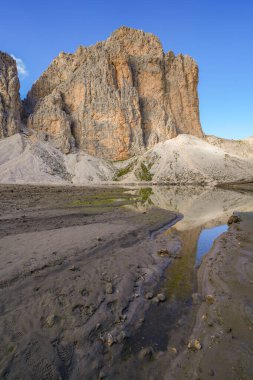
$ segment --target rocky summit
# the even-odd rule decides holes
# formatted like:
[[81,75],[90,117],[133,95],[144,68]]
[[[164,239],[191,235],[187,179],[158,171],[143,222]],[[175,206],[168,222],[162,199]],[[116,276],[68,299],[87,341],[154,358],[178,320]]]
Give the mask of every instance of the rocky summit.
[[10,56],[6,53],[0,52],[0,138],[7,137],[19,132],[21,125],[20,118],[21,106],[19,94],[19,89],[20,87],[17,73],[17,69],[15,60]]
[[37,132],[44,139],[51,142],[65,154],[80,149],[91,155],[116,161],[128,159],[134,155],[143,153],[146,148],[151,148],[157,143],[177,136],[182,133],[203,137],[199,116],[199,105],[197,89],[198,81],[198,66],[191,57],[180,54],[176,57],[171,51],[165,54],[158,38],[152,34],[130,28],[122,27],[117,30],[105,41],[90,47],[80,46],[74,54],[60,53],[32,87],[24,103],[27,127]]

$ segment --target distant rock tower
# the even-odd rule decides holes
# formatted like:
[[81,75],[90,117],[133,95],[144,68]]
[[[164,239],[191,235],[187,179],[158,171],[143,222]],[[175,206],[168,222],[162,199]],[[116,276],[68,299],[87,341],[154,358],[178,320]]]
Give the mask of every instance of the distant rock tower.
[[0,51],[0,138],[7,137],[12,135],[20,131],[21,122],[20,121],[21,105],[20,101],[19,90],[20,86],[18,77],[16,64],[15,60],[9,55]]

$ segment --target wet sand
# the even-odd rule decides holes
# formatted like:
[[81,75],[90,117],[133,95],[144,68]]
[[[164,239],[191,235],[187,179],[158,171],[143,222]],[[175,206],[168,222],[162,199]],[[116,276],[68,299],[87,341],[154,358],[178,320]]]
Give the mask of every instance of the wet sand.
[[249,380],[253,378],[253,234],[253,213],[239,213],[240,223],[233,223],[227,232],[223,233],[216,241],[212,249],[204,258],[198,272],[198,283],[199,295],[202,300],[196,317],[196,321],[188,342],[196,340],[200,343],[202,349],[186,348],[177,358],[167,374],[166,379],[206,379],[213,378],[221,380],[226,379],[236,380],[241,379]]
[[[233,224],[226,233],[217,239],[212,249],[204,258],[199,269],[195,267],[197,242],[203,226],[215,226],[214,219],[224,223],[231,207],[251,207],[251,197],[242,198],[232,191],[188,189],[186,198],[182,189],[139,189],[13,186],[0,186],[0,334],[2,343],[0,347],[0,379],[120,379],[147,380],[174,379],[253,379],[252,364],[253,292],[252,238],[253,216],[249,213],[241,213],[242,222]],[[188,342],[195,339],[201,343],[201,350],[187,349]],[[190,210],[182,221],[180,211]],[[168,250],[169,255],[158,255],[159,250]],[[157,301],[157,294],[164,296],[166,300]],[[162,204],[173,211],[155,207]],[[193,214],[199,207],[199,217]],[[206,303],[206,295],[212,296]]]

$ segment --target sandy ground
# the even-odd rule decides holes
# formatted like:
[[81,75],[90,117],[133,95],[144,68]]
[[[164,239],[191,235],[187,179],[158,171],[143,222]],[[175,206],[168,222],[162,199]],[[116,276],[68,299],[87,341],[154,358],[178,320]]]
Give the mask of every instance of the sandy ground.
[[[240,213],[241,222],[233,224],[226,233],[217,239],[212,249],[202,262],[196,279],[195,258],[197,241],[203,222],[208,226],[214,219],[223,220],[233,207],[249,209],[252,203],[250,196],[218,189],[187,189],[141,189],[58,187],[14,186],[0,186],[0,378],[25,380],[60,379],[160,380],[203,379],[253,379],[253,301],[252,292],[253,280],[252,243],[253,213]],[[202,349],[186,348],[191,340],[198,340]],[[165,296],[165,302],[155,302],[158,294]],[[169,251],[170,256],[157,255],[161,249]],[[180,211],[189,215],[177,224],[181,217]],[[198,210],[198,219],[194,220],[194,209]],[[166,208],[155,208],[156,203]]]
[[120,206],[133,200],[123,189],[96,189],[32,187],[1,187],[0,252],[0,334],[1,338],[0,357],[1,379],[93,379],[102,378],[104,373],[110,373],[112,367],[121,353],[125,341],[143,322],[145,313],[151,302],[144,297],[146,292],[155,290],[163,271],[171,259],[159,257],[156,253],[158,248],[156,240],[150,238],[150,233],[168,223],[175,223],[178,214],[158,209],[153,209],[146,213],[134,212]]

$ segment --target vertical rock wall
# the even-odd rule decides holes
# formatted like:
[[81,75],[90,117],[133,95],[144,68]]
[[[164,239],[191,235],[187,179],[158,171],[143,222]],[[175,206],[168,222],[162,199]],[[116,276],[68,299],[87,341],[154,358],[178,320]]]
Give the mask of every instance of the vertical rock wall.
[[0,138],[7,137],[19,132],[20,128],[20,115],[21,107],[19,93],[19,79],[18,79],[16,63],[14,59],[6,53],[0,52]]

